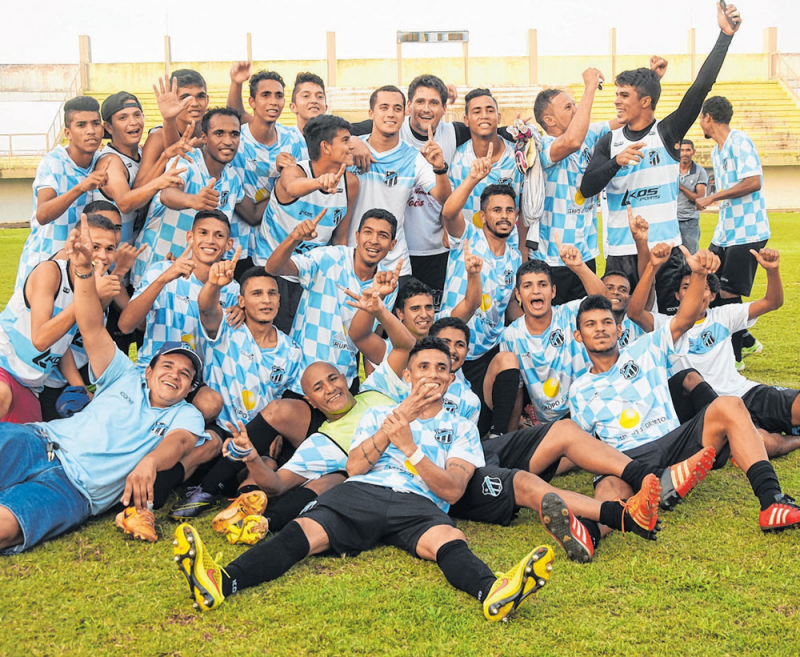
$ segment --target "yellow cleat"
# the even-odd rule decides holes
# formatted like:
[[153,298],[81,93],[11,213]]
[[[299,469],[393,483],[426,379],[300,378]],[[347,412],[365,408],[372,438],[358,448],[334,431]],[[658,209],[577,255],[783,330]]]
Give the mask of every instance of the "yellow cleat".
[[254,545],[265,537],[269,530],[269,523],[267,519],[260,515],[250,515],[245,518],[236,524],[229,525],[226,530],[226,539],[231,544],[241,544]]
[[114,524],[126,534],[132,535],[134,539],[143,540],[149,542],[155,542],[159,539],[155,529],[155,520],[153,512],[148,510],[137,511],[136,507],[128,507],[116,515]]
[[267,504],[267,496],[263,491],[257,490],[239,495],[228,507],[216,515],[212,521],[212,528],[219,533],[226,533],[229,526],[237,524],[241,526],[241,522],[247,517],[262,514],[266,508]]
[[535,549],[528,554],[511,570],[506,573],[501,574],[491,588],[489,593],[484,602],[484,614],[487,619],[492,622],[503,620],[512,612],[528,597],[543,587],[549,580],[555,555],[549,546],[542,546]]
[[175,538],[173,545],[174,560],[179,570],[184,576],[189,584],[191,597],[195,600],[194,607],[202,611],[210,610],[219,606],[225,600],[222,591],[222,568],[208,555],[198,534],[194,528],[187,523],[181,523],[175,531]]

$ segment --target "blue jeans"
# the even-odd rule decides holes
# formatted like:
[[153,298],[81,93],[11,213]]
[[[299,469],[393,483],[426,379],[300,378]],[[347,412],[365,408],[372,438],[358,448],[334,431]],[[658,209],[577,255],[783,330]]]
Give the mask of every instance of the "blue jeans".
[[700,231],[699,218],[693,218],[695,219],[679,220],[679,226],[683,244],[691,254],[696,253],[699,248]]
[[33,425],[21,425],[9,423],[0,423],[0,505],[12,513],[21,527],[24,541],[20,544],[6,549],[1,554],[11,554],[21,552],[37,544],[66,532],[82,524],[90,515],[89,502],[69,480],[58,458],[48,461],[46,447],[48,440],[45,433]]

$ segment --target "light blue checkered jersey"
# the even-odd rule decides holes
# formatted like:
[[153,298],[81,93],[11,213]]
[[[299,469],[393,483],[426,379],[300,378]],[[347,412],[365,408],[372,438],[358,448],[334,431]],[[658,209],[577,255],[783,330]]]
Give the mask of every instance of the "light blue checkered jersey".
[[54,190],[59,197],[72,189],[91,174],[97,162],[98,154],[95,154],[89,167],[84,169],[78,166],[69,156],[65,148],[60,145],[40,159],[33,184],[33,213],[30,221],[31,232],[26,239],[20,259],[15,284],[15,290],[21,287],[35,266],[51,257],[64,247],[70,231],[77,226],[84,208],[90,200],[90,193],[85,193],[78,197],[61,216],[43,226],[36,218],[39,192],[45,188]]
[[[721,200],[719,204],[719,219],[711,242],[721,247],[727,247],[751,243],[769,239],[771,232],[763,194],[761,190],[737,198]],[[716,144],[711,153],[717,191],[728,190],[746,178],[759,175],[763,186],[763,174],[759,156],[755,146],[747,134],[738,130],[731,130],[721,150]]]
[[[411,422],[410,426],[414,441],[428,458],[439,467],[445,468],[448,459],[461,459],[477,467],[485,466],[484,456],[476,426],[443,408],[435,417],[424,420],[418,419]],[[348,482],[361,482],[389,488],[397,491],[418,494],[431,500],[445,512],[449,509],[449,503],[434,494],[420,476],[412,473],[406,466],[406,456],[391,443],[368,473],[348,478]],[[394,410],[394,406],[370,408],[363,416],[354,435],[351,450],[377,433],[387,415]]]
[[624,135],[624,126],[612,132],[610,157],[614,158],[633,143],[646,142],[642,149],[644,156],[638,164],[622,166],[606,187],[609,218],[604,223],[605,227],[606,255],[633,255],[637,253],[629,225],[627,206],[632,205],[634,212],[644,217],[649,224],[649,242],[651,246],[663,242],[675,246],[682,244],[677,216],[677,202],[679,190],[679,162],[674,159],[658,132],[658,120],[642,140],[632,141]]
[[687,355],[688,341],[684,336],[674,344],[669,323],[650,333],[642,336],[621,352],[616,362],[608,372],[598,374],[586,373],[573,382],[570,392],[569,406],[572,418],[586,431],[619,450],[625,451],[661,438],[680,425],[671,400],[668,383],[671,356]]
[[621,323],[622,328],[621,333],[618,339],[618,344],[621,349],[627,347],[640,337],[646,333],[639,325],[634,322],[626,315],[625,315]]

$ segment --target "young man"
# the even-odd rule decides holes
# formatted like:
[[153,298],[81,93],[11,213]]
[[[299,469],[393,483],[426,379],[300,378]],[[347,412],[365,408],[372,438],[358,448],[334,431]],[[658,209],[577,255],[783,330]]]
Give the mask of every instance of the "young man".
[[[729,128],[734,109],[726,98],[716,96],[708,99],[702,108],[700,124],[706,138],[716,141],[711,155],[717,188],[715,193],[696,200],[697,208],[702,209],[719,200],[719,220],[713,236],[711,250],[719,256],[722,263],[720,274],[721,290],[715,305],[742,304],[742,297],[750,296],[757,266],[756,258],[752,254],[765,247],[771,233],[762,191],[763,177],[759,156],[753,142],[745,133]],[[743,356],[761,351],[763,347],[746,329],[735,333],[732,337],[734,354],[739,370],[744,369]]]
[[157,471],[170,468],[197,444],[206,441],[201,414],[183,401],[199,375],[200,360],[188,346],[174,345],[164,350],[143,375],[115,346],[104,327],[103,314],[95,284],[92,243],[86,218],[82,218],[80,231],[74,231],[67,245],[75,290],[74,311],[99,391],[94,401],[71,418],[29,425],[0,424],[0,548],[6,554],[20,552],[77,527],[91,516],[105,512],[120,500],[144,512],[153,498],[153,487]]
[[696,205],[697,199],[705,197],[708,180],[708,175],[703,167],[694,162],[695,148],[692,140],[684,139],[680,143],[679,180],[679,195],[677,201],[677,212],[682,242],[692,254],[698,250],[700,234],[700,213]]
[[[301,242],[295,249],[296,254],[303,254],[316,247],[330,244],[343,245],[347,243],[349,227],[359,190],[358,178],[345,169],[353,163],[350,124],[337,116],[320,116],[310,120],[305,127],[305,139],[311,159],[284,166],[267,204],[263,219],[255,236],[254,262],[263,267],[272,253],[301,221],[325,213],[317,228],[315,239]],[[295,277],[281,277],[278,282],[281,295],[281,307],[275,325],[286,334],[290,331],[303,290]]]
[[[618,344],[618,329],[609,301],[603,297],[589,296],[581,304],[576,323],[575,338],[584,344],[592,363],[591,369],[572,384],[569,403],[572,418],[586,431],[618,449],[635,460],[666,468],[700,449],[708,461],[716,454],[715,468],[723,467],[731,454],[746,474],[761,505],[759,525],[764,532],[800,526],[800,509],[791,498],[782,494],[777,477],[769,461],[760,435],[741,400],[733,397],[718,397],[687,423],[679,425],[671,402],[667,380],[671,357],[686,355],[688,343],[683,336],[693,325],[702,305],[707,276],[719,267],[719,258],[704,249],[692,255],[683,247],[683,253],[692,272],[689,286],[677,313],[659,329],[639,339],[621,353]],[[596,498],[614,499],[629,492],[629,487],[616,480],[603,479],[596,485]],[[650,285],[655,277],[652,259],[642,278]],[[665,244],[662,263],[670,256]]]
[[308,122],[312,119],[326,114],[328,108],[325,87],[322,77],[310,72],[300,72],[296,76],[291,95],[290,109],[296,116],[296,125],[292,128],[299,140],[301,147],[301,154],[299,159],[308,160],[309,156],[305,135],[305,128]]
[[697,78],[685,95],[678,109],[663,120],[655,120],[655,110],[661,90],[658,72],[644,68],[621,72],[616,79],[617,90],[615,102],[617,120],[623,125],[600,139],[580,185],[581,194],[587,199],[606,188],[609,216],[605,218],[607,250],[606,268],[624,271],[635,284],[639,276],[635,247],[628,223],[626,206],[633,205],[646,210],[650,227],[650,244],[667,243],[674,247],[671,260],[661,271],[655,286],[660,309],[671,297],[671,278],[682,263],[677,247],[680,243],[680,232],[677,217],[679,143],[696,119],[721,67],[735,31],[742,23],[735,5],[728,5],[726,11],[718,4],[718,22],[721,32],[714,47],[701,68]]
[[601,280],[605,284],[607,292],[605,296],[611,301],[613,311],[617,324],[621,326],[618,341],[620,348],[625,348],[646,332],[628,317],[627,311],[631,295],[632,286],[627,274],[618,270],[607,270]]
[[60,145],[43,157],[38,166],[33,185],[33,214],[31,218],[31,232],[26,239],[20,259],[14,290],[20,289],[35,266],[51,257],[63,247],[71,230],[76,226],[92,191],[106,184],[108,177],[104,166],[95,170],[99,149],[103,135],[103,129],[97,101],[91,97],[81,96],[68,100],[64,106],[64,132],[69,144],[65,147]]
[[[441,147],[432,140],[420,151],[399,139],[405,112],[405,96],[396,86],[384,86],[374,91],[370,98],[369,116],[373,123],[371,135],[364,138],[374,161],[366,173],[359,173],[360,191],[354,214],[357,218],[371,208],[384,208],[395,216],[398,222],[396,243],[386,260],[386,268],[393,268],[402,259],[401,276],[411,276],[411,268],[404,228],[405,212],[413,190],[418,186],[434,197],[439,204],[443,204],[451,192],[450,182],[447,176],[448,169]],[[348,242],[351,246],[355,244],[356,225],[350,225]]]
[[[487,620],[499,620],[518,607],[521,602],[548,582],[554,554],[547,547],[533,549],[516,567],[499,578],[467,548],[466,539],[446,513],[449,506],[460,498],[473,471],[484,463],[475,426],[442,409],[441,397],[423,405],[413,415],[410,410],[381,407],[369,409],[362,418],[354,435],[347,463],[349,479],[318,498],[315,505],[287,527],[273,540],[253,548],[222,570],[205,552],[198,533],[185,523],[176,530],[175,560],[188,581],[198,608],[213,609],[233,592],[277,578],[307,556],[329,550],[348,555],[372,548],[380,539],[408,551],[419,558],[436,561],[450,583],[480,600]],[[406,376],[413,388],[423,385],[429,390],[446,388],[451,378],[448,351],[421,342],[412,352]]]

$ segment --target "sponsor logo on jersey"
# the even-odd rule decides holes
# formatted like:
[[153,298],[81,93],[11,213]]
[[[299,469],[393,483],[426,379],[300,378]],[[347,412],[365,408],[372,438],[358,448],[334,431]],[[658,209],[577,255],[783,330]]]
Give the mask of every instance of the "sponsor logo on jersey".
[[619,420],[620,426],[626,429],[631,429],[635,427],[639,424],[640,418],[639,414],[636,410],[632,409],[626,409],[621,413]]
[[654,201],[660,199],[660,191],[658,187],[654,187],[652,188],[645,188],[626,191],[621,202],[621,206],[632,205],[631,201],[634,199],[645,202]]
[[133,405],[133,400],[123,391],[121,391],[120,394],[121,397],[126,400],[129,404]]
[[397,184],[398,180],[398,173],[394,171],[387,171],[384,176],[383,181],[385,185],[389,187],[393,187]]
[[633,360],[629,360],[620,368],[620,372],[625,379],[632,379],[636,377],[640,372],[640,368]]
[[277,365],[273,365],[270,377],[270,382],[275,385],[281,384],[285,376],[285,369]]
[[555,347],[559,347],[564,344],[565,338],[562,330],[557,328],[555,331],[553,331],[549,337],[549,341],[551,345]]
[[452,444],[453,434],[452,430],[448,429],[436,429],[434,435],[435,440],[441,444],[446,445]]
[[483,481],[482,486],[482,494],[494,497],[498,497],[503,489],[501,478],[486,476]]

